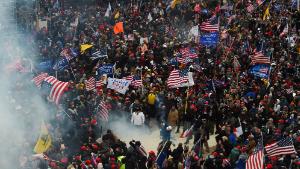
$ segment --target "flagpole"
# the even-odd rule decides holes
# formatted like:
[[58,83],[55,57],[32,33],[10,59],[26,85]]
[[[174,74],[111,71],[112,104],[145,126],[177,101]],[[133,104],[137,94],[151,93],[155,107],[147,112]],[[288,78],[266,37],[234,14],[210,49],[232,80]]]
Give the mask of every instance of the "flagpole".
[[[261,142],[262,146],[261,144],[263,151],[262,149],[264,155],[264,148],[263,139],[263,135],[262,130],[260,134],[261,134]],[[263,162],[264,168],[266,168],[265,159],[263,157]]]
[[158,158],[164,150],[165,147],[168,142],[169,141],[165,141],[164,145],[161,150],[159,154],[157,156],[156,163],[157,165],[157,160]]
[[142,70],[141,68],[141,73],[140,73],[142,84],[142,95],[144,95],[144,90],[143,81],[143,77]]

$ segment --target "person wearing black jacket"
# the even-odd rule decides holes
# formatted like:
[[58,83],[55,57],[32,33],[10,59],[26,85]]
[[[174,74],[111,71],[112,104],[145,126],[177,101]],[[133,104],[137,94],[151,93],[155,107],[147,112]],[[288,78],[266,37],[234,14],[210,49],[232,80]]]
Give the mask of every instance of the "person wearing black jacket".
[[174,168],[178,168],[178,163],[182,160],[183,148],[182,143],[179,143],[178,147],[172,151],[171,155],[173,158],[173,166]]

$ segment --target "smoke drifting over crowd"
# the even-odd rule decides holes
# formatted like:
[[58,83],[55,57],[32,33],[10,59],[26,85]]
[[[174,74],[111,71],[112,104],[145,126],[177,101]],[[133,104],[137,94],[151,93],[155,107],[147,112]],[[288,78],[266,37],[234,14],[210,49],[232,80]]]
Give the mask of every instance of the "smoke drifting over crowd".
[[0,56],[1,60],[0,89],[0,133],[1,137],[0,142],[0,165],[2,169],[19,168],[18,166],[24,162],[31,160],[32,149],[38,137],[42,120],[46,119],[47,110],[44,105],[43,101],[37,93],[31,81],[32,74],[30,72],[26,73],[20,73],[15,71],[17,63],[29,63],[32,59],[30,54],[32,53],[34,47],[29,48],[25,47],[26,35],[17,31],[17,27],[13,11],[15,8],[15,3],[8,0],[2,0],[0,3],[0,40],[1,52]]

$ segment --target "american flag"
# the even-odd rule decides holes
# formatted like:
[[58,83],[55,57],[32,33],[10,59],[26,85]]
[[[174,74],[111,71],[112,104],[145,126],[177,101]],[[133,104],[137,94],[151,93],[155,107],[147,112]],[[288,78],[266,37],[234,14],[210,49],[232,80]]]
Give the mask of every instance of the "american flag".
[[211,18],[204,22],[200,25],[200,29],[203,31],[215,32],[219,31],[219,28],[218,17],[216,17],[215,15],[211,17]]
[[264,164],[264,152],[261,138],[259,141],[258,139],[258,143],[255,149],[254,150],[253,154],[249,156],[246,162],[246,169],[263,169],[264,167],[263,162]]
[[104,84],[102,79],[98,79],[100,80],[96,80],[96,81],[95,84],[96,82],[96,87],[102,87]]
[[86,82],[85,80],[85,86],[87,91],[94,90],[95,89],[96,81],[94,77],[90,77]]
[[169,88],[173,88],[178,86],[182,84],[182,83],[186,83],[188,79],[189,78],[184,77],[181,77],[180,74],[179,70],[174,69],[170,74],[168,79],[167,81],[167,85]]
[[190,49],[187,47],[185,48],[180,49],[180,52],[182,56],[182,57],[186,58],[184,57],[189,57]]
[[263,51],[255,51],[255,52],[251,59],[252,59],[252,64],[270,64],[270,58],[266,56],[261,52]]
[[192,135],[194,126],[193,124],[189,129],[187,129],[182,133],[180,137],[183,138],[187,137]]
[[231,166],[230,159],[226,158],[225,157],[222,161],[222,166],[223,168]]
[[142,78],[138,76],[134,76],[132,82],[131,80],[131,85],[134,87],[141,87],[143,85],[142,80]]
[[274,156],[290,154],[296,153],[293,143],[293,141],[291,137],[288,137],[269,145],[265,146],[266,151],[268,156]]
[[100,49],[96,51],[93,53],[92,52],[92,57],[89,57],[93,60],[100,58],[108,57],[107,50],[107,48],[102,48],[104,49]]
[[109,112],[107,107],[104,101],[100,101],[99,106],[97,108],[97,112],[98,112],[101,119],[105,121],[108,121],[109,116]]
[[131,81],[135,78],[134,77],[133,75],[130,75],[128,76],[122,78],[129,81]]
[[64,82],[60,81],[54,77],[53,76],[49,76],[45,78],[44,82],[48,83],[50,86],[51,90],[49,96],[50,100],[54,101],[58,106],[61,97],[64,93],[65,91],[68,87],[69,86],[69,82]]
[[198,57],[198,54],[197,54],[195,49],[191,48],[190,47],[189,58],[194,59]]
[[253,4],[251,2],[249,5],[248,3],[247,10],[250,14],[251,13],[253,12],[254,8]]
[[22,63],[21,59],[18,59],[8,65],[7,67],[6,65],[6,70],[9,71],[17,71],[22,73],[26,73],[30,72],[30,69],[25,67],[23,61]]
[[60,54],[60,55],[64,57],[69,61],[73,58],[70,53],[70,50],[67,48],[66,48],[62,50]]
[[189,81],[188,76],[188,71],[189,73],[188,69],[185,69],[180,71],[181,83],[187,83]]
[[[180,63],[186,64],[194,61],[192,60],[198,57],[198,56],[195,50],[196,49],[191,49],[187,47],[185,48],[180,49],[180,55],[179,52],[177,56],[176,54],[177,60]],[[181,53],[181,58],[180,56]]]
[[47,76],[48,78],[48,73],[42,73],[32,79],[38,88],[41,88],[41,85],[43,81],[44,81]]
[[179,63],[186,64],[193,62],[194,61],[190,58],[188,57],[183,58],[181,57],[177,57],[177,60]]
[[136,76],[132,75],[127,76],[122,78],[129,81],[131,81],[131,85],[134,87],[140,87],[144,84],[142,84],[142,80],[141,77]]

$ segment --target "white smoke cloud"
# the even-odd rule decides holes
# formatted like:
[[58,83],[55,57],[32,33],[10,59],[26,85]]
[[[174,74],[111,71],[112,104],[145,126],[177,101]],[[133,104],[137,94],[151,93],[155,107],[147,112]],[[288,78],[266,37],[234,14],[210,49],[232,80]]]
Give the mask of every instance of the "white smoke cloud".
[[32,73],[15,73],[17,72],[7,70],[7,66],[19,59],[23,60],[25,57],[30,58],[28,55],[32,50],[25,47],[24,43],[25,35],[17,31],[16,21],[14,15],[15,3],[11,0],[1,0],[0,5],[0,44],[1,48],[0,59],[0,108],[0,169],[16,169],[20,168],[20,164],[27,161],[30,161],[35,143],[38,137],[42,120],[47,120],[47,110],[40,96],[37,94],[37,90],[33,85],[31,81]]

